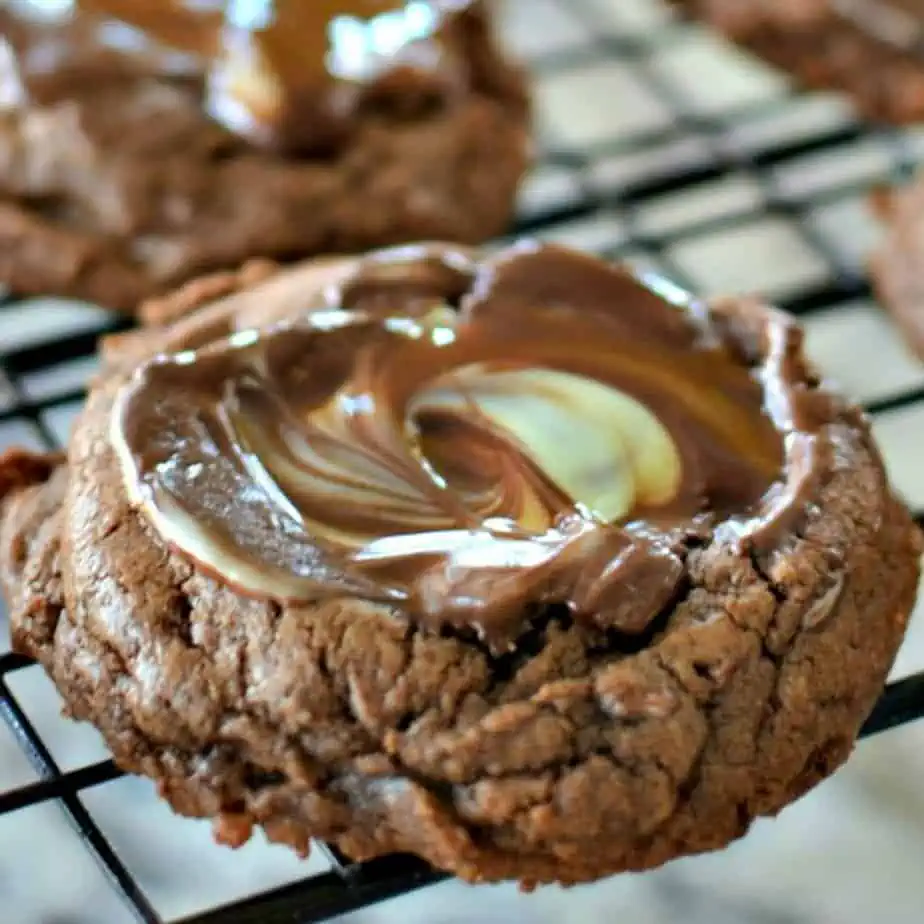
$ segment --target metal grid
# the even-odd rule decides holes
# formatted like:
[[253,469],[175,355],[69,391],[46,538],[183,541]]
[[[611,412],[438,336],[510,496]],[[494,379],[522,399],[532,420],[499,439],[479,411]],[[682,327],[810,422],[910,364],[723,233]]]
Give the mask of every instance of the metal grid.
[[[906,176],[922,147],[918,134],[859,125],[845,108],[827,97],[796,97],[776,79],[647,0],[510,0],[505,8],[512,41],[535,68],[540,106],[541,163],[524,192],[516,232],[560,240],[612,257],[653,266],[694,290],[748,288],[754,280],[785,308],[805,318],[810,332],[824,330],[832,358],[840,335],[870,336],[871,374],[860,383],[869,410],[883,435],[907,433],[907,413],[924,413],[924,371],[909,359],[866,302],[870,292],[859,261],[871,226],[863,217],[863,197],[872,182]],[[61,446],[92,367],[96,336],[121,324],[99,309],[51,301],[37,306],[6,300],[0,307],[0,443]],[[0,793],[0,816],[40,804],[58,803],[139,920],[151,924],[165,922],[86,808],[85,794],[121,776],[110,760],[100,760],[70,769],[61,767],[28,712],[28,700],[13,688],[30,662],[9,652],[0,656],[0,712],[34,769],[35,781]],[[413,859],[396,857],[355,865],[325,848],[331,869],[270,892],[179,920],[189,924],[275,924],[319,921],[436,881],[440,876]],[[866,737],[924,716],[924,672],[890,685],[863,731]],[[924,461],[924,444],[916,459],[901,461],[894,476],[924,523],[924,490],[907,475]],[[733,85],[696,89],[696,76],[708,83],[713,58],[741,71]],[[700,273],[704,265],[719,268],[707,279]]]

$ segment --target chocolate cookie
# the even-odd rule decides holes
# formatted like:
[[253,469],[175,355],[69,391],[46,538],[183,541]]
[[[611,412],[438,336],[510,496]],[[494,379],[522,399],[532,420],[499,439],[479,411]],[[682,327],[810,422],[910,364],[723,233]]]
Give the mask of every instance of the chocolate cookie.
[[728,0],[670,0],[678,6],[719,28],[725,35],[774,64],[784,68],[810,87],[848,92],[865,115],[874,119],[903,124],[924,118],[924,3],[916,0]]
[[815,785],[844,761],[887,676],[916,593],[920,543],[909,515],[893,497],[863,414],[828,391],[802,356],[801,332],[788,318],[752,300],[699,303],[668,283],[558,248],[525,244],[485,261],[447,246],[403,249],[270,276],[235,294],[225,290],[172,328],[114,342],[63,463],[18,454],[0,466],[4,497],[0,548],[16,648],[44,664],[74,717],[96,724],[123,768],[151,776],[177,812],[214,818],[220,839],[239,845],[260,825],[270,839],[307,851],[311,838],[325,838],[356,859],[409,851],[467,879],[575,883],[723,846]]
[[905,187],[880,193],[874,200],[886,231],[885,239],[871,260],[872,281],[881,303],[894,318],[912,349],[924,359],[924,280],[921,273],[922,257],[924,253],[924,220],[920,211],[924,205],[924,177],[920,176]]
[[395,0],[334,0],[321,4],[290,0],[262,4],[263,18],[241,20],[246,4],[215,5],[196,13],[186,4],[139,4],[131,0],[81,0],[57,13],[32,0],[0,8],[0,66],[6,75],[0,95],[0,283],[18,293],[63,294],[134,312],[141,300],[167,291],[197,275],[259,257],[288,260],[322,252],[348,252],[425,237],[476,243],[505,229],[529,155],[528,108],[523,74],[501,56],[482,0],[404,4]]

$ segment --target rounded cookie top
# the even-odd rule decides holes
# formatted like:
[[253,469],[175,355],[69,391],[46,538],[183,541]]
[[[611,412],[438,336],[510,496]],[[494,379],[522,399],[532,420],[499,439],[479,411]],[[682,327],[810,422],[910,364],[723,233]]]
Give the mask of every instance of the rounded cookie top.
[[486,7],[480,2],[401,3],[390,0],[342,0],[323,4],[278,0],[248,14],[240,3],[195,12],[183,5],[130,4],[119,0],[82,1],[50,11],[28,1],[0,12],[0,53],[11,75],[0,109],[0,279],[16,292],[70,294],[131,311],[144,299],[212,269],[231,267],[251,257],[292,258],[433,237],[475,242],[503,230],[528,156],[528,111],[523,75],[502,56],[492,36]]
[[776,811],[843,761],[888,671],[910,609],[917,577],[917,537],[907,515],[893,500],[862,414],[830,393],[801,355],[801,336],[790,320],[759,304],[740,300],[706,306],[654,277],[640,277],[558,248],[526,244],[484,261],[452,247],[405,248],[318,268],[297,268],[258,283],[259,298],[231,294],[152,338],[140,369],[117,365],[93,393],[70,448],[61,542],[66,608],[52,642],[40,653],[75,712],[95,720],[124,764],[154,776],[180,811],[218,816],[226,840],[262,823],[270,837],[304,847],[311,836],[332,839],[354,857],[409,850],[468,878],[581,881],[727,843],[757,814]]

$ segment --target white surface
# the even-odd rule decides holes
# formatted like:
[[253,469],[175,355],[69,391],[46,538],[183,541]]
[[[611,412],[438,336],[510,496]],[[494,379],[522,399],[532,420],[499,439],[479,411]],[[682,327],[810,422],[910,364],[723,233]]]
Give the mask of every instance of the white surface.
[[709,147],[703,139],[693,136],[687,136],[648,147],[641,151],[630,153],[621,152],[594,160],[588,171],[594,192],[600,195],[612,195],[624,192],[627,188],[636,187],[705,166],[710,160]]
[[43,444],[40,433],[32,423],[26,420],[13,419],[0,422],[0,453],[12,447],[21,447],[36,450],[42,450]]
[[788,82],[781,74],[724,42],[706,30],[698,27],[687,27],[674,41],[660,47],[651,60],[653,69],[679,97],[684,99],[690,111],[700,115],[711,116],[725,115],[758,103],[766,102],[780,96],[785,92]]
[[599,30],[609,35],[638,38],[644,38],[652,35],[672,21],[672,14],[666,6],[660,3],[653,3],[649,0],[586,0],[584,6],[590,11]]
[[668,128],[672,121],[670,112],[657,96],[629,66],[614,60],[585,65],[543,77],[537,87],[539,105],[539,125],[543,135],[559,143],[564,150],[579,150],[613,140],[621,135],[649,133]]
[[[808,350],[828,376],[846,393],[867,404],[896,396],[924,385],[924,366],[912,353],[903,339],[878,307],[870,302],[862,301],[840,304],[835,308],[813,314],[806,324]],[[863,362],[857,362],[857,348],[860,344],[864,348]],[[894,455],[904,454],[900,444],[895,450]]]
[[841,96],[819,94],[787,99],[785,104],[763,112],[742,114],[726,127],[725,141],[730,150],[753,151],[798,141],[812,135],[821,136],[843,130],[856,122],[855,116],[849,104]]
[[811,246],[794,223],[782,217],[768,216],[740,222],[733,226],[682,239],[670,248],[671,257],[699,291],[706,295],[735,294],[758,291],[777,299],[823,283],[830,277],[827,263]]
[[604,211],[589,217],[563,222],[537,232],[534,236],[543,240],[548,240],[599,254],[603,254],[614,249],[623,242],[625,235],[625,226],[616,214]]
[[761,207],[764,195],[756,180],[744,174],[732,174],[717,180],[705,182],[679,192],[668,193],[649,199],[636,210],[637,228],[641,233],[655,237],[675,234],[694,224],[753,213]]
[[[831,95],[780,99],[786,83],[779,75],[713,39],[703,30],[675,24],[656,0],[505,0],[517,47],[533,63],[555,61],[555,75],[544,77],[539,95],[543,145],[557,152],[595,150],[583,176],[604,199],[597,211],[555,227],[552,238],[685,275],[707,293],[758,288],[775,296],[828,281],[829,269],[791,213],[762,214],[763,191],[746,168],[622,210],[622,192],[709,163],[709,141],[697,135],[665,138],[639,152],[631,149],[636,137],[672,127],[664,89],[677,93],[687,111],[721,121],[716,138],[731,151],[761,150],[842,129],[854,120],[848,106]],[[606,924],[917,924],[924,919],[924,891],[920,869],[924,843],[924,724],[864,744],[839,776],[775,820],[760,823],[745,841],[720,854],[678,863],[645,876],[627,876],[575,891],[548,889],[523,897],[510,887],[472,889],[452,882],[350,916],[350,924]],[[312,870],[282,848],[269,848],[259,839],[237,854],[210,844],[208,824],[173,818],[142,781],[121,781],[86,792],[85,803],[161,913],[174,916],[297,878]],[[0,817],[0,924],[124,924],[131,920],[54,806]],[[811,317],[807,324],[809,349],[827,373],[858,399],[880,402],[924,383],[924,370],[875,304],[853,301]],[[877,233],[861,195],[839,187],[883,175],[883,150],[878,142],[863,142],[829,155],[792,160],[775,174],[781,190],[797,198],[824,191],[826,200],[803,208],[813,230],[852,267],[859,268]],[[38,667],[9,676],[10,687],[64,769],[96,762],[106,754],[94,731],[61,719],[57,695]],[[44,300],[45,304],[0,311],[0,355],[97,328],[106,316],[96,309]],[[924,507],[924,406],[881,414],[875,424],[897,486]],[[570,165],[546,166],[538,170],[520,197],[523,217],[567,211],[582,199],[581,177]],[[17,383],[31,401],[73,394],[93,371],[93,361],[79,360],[27,375]],[[33,780],[33,773],[4,727],[0,724],[0,791]],[[924,618],[916,618],[896,668],[896,677],[924,668]],[[0,421],[0,450],[13,444],[40,445],[40,432],[27,420]],[[42,424],[64,439],[79,404],[69,403],[44,414]],[[672,235],[669,247],[621,249],[632,224],[637,232]],[[605,58],[600,42],[633,43],[635,58]],[[561,60],[593,44],[595,49],[578,71],[560,67]],[[0,610],[0,653],[8,648]],[[0,378],[0,410],[10,393]],[[924,154],[924,134],[916,132],[917,149]],[[753,107],[778,100],[771,111]]]
[[187,821],[178,826],[174,817],[164,803],[156,797],[152,784],[145,780],[127,778],[89,791],[83,800],[152,903],[166,919],[175,919],[251,895],[260,890],[288,884],[306,876],[329,869],[329,864],[318,850],[306,861],[300,860],[292,851],[280,846],[269,847],[258,837],[239,850],[232,851],[213,842],[209,823]]
[[870,184],[885,179],[889,173],[893,161],[885,140],[873,138],[862,140],[838,147],[835,151],[809,155],[791,160],[783,167],[771,172],[781,193],[789,197],[804,198],[854,183]]
[[867,193],[863,192],[852,196],[840,197],[836,201],[814,209],[807,216],[807,224],[819,232],[837,254],[844,267],[862,273],[867,263],[868,256],[881,239],[882,229],[872,213]]
[[542,165],[531,174],[520,190],[518,202],[520,214],[526,218],[571,205],[580,199],[581,193],[579,177],[576,171],[562,166],[554,165]]
[[107,318],[107,313],[98,308],[75,302],[63,303],[56,298],[33,299],[28,303],[15,308],[5,310],[0,316],[0,355],[46,343],[61,337],[96,331]]
[[531,0],[527,4],[516,0],[505,0],[499,6],[501,13],[501,27],[507,39],[508,46],[523,60],[531,62],[552,54],[583,49],[592,41],[593,33],[584,21],[565,5],[553,0]]

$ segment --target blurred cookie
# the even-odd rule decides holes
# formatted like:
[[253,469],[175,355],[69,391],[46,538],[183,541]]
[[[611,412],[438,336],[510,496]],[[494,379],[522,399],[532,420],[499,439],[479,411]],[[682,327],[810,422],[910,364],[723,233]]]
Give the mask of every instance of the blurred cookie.
[[879,192],[873,200],[886,231],[884,239],[871,260],[871,273],[874,287],[882,305],[892,316],[903,333],[908,344],[924,360],[924,230],[924,176],[919,176],[905,187]]
[[880,121],[906,123],[924,118],[924,5],[908,0],[670,0],[676,5],[716,27],[731,39],[792,74],[808,87],[848,92],[864,116]]
[[530,151],[526,89],[522,73],[502,56],[491,33],[487,8],[481,1],[402,4],[394,0],[339,0],[319,5],[287,0],[263,5],[269,19],[235,20],[245,5],[229,4],[227,13],[193,12],[185,5],[103,0],[55,6],[27,0],[0,8],[0,283],[17,293],[63,294],[134,312],[140,302],[210,270],[232,268],[255,256],[286,260],[324,252],[345,252],[425,237],[477,243],[502,231],[508,222]]

